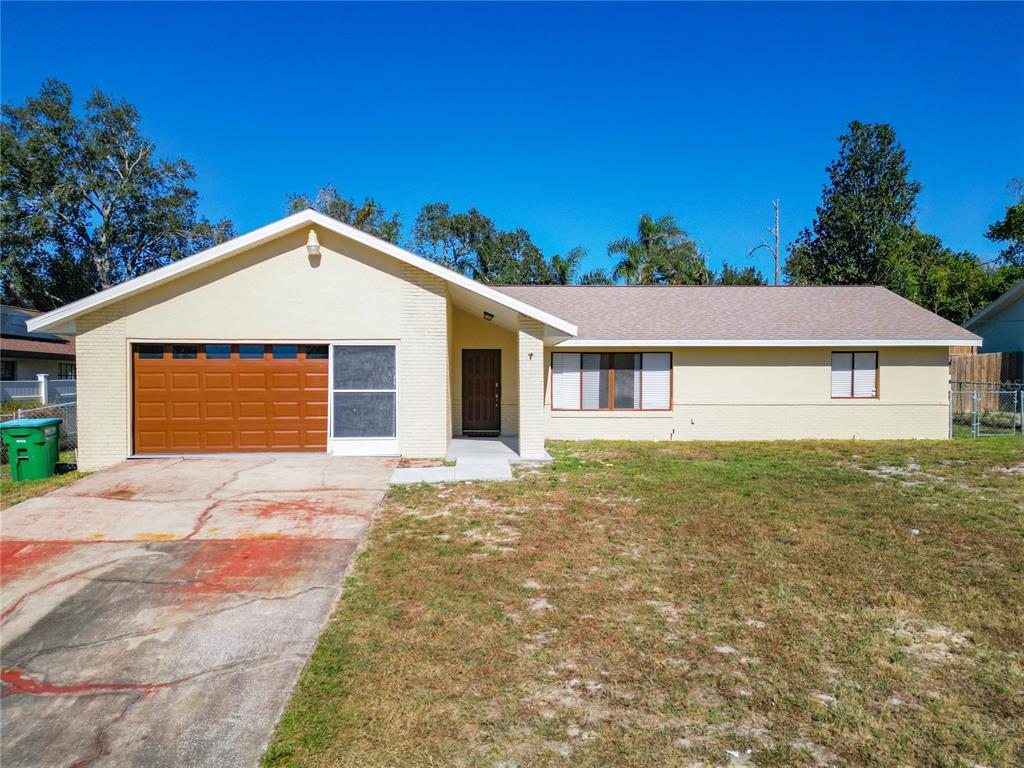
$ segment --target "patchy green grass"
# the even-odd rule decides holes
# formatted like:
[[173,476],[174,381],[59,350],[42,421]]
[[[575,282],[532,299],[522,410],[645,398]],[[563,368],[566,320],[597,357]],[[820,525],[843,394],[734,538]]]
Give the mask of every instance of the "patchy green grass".
[[505,766],[847,765],[1010,766],[1024,761],[1024,441],[996,438],[966,442],[859,443],[618,443],[554,444],[554,465],[526,470],[519,482],[395,488],[389,493],[334,616],[327,626],[263,760],[264,766]]
[[9,507],[30,498],[46,494],[53,490],[71,483],[87,474],[77,471],[75,451],[65,451],[60,454],[55,474],[51,477],[39,480],[25,481],[16,483],[11,479],[10,468],[7,464],[0,466],[0,502],[4,508]]

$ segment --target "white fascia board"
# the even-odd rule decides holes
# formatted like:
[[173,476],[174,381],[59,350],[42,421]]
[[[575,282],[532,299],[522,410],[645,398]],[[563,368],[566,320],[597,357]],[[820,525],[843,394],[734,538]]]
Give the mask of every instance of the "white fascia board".
[[829,347],[833,348],[848,347],[923,347],[980,346],[982,340],[976,337],[969,340],[962,339],[950,340],[916,339],[792,339],[769,340],[761,339],[750,340],[736,339],[616,339],[610,340],[573,338],[554,345],[561,348],[604,347],[620,348],[649,347]]
[[315,211],[308,209],[178,261],[28,320],[27,325],[29,331],[42,331],[73,320],[81,315],[139,292],[166,282],[310,224],[320,226],[427,272],[553,328],[573,336],[577,334],[577,326],[562,319],[506,295],[426,259]]

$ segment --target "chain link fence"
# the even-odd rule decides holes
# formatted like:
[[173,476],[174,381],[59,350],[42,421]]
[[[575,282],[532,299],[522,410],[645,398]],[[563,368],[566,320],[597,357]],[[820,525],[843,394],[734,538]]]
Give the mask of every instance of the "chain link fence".
[[987,436],[1024,434],[1024,383],[1018,382],[963,382],[953,381],[950,392],[949,415],[950,437],[966,437],[975,438]]
[[[60,429],[60,447],[61,451],[77,450],[77,402],[56,403],[39,407],[23,409],[17,409],[0,413],[0,423],[20,418],[46,418],[57,417],[63,420]],[[7,447],[3,444],[0,448],[0,463],[6,465],[8,461]]]

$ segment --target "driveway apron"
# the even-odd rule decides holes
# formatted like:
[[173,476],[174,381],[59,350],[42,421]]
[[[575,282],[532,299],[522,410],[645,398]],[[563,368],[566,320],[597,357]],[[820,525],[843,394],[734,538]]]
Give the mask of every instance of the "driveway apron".
[[5,766],[251,766],[256,763],[322,627],[337,600],[348,563],[386,489],[395,461],[296,454],[127,461],[89,476],[68,487],[3,510],[0,546],[0,650],[2,661],[2,751]]

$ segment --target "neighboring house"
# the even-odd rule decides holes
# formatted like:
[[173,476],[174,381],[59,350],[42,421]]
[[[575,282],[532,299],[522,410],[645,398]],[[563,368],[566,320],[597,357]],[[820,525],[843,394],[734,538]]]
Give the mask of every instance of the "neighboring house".
[[983,353],[1024,351],[1024,279],[1016,284],[963,324],[965,328],[982,337],[984,343],[979,351]]
[[40,373],[48,374],[51,379],[75,379],[75,337],[38,331],[30,332],[26,326],[28,320],[42,314],[38,311],[4,305],[0,305],[0,378],[4,381],[24,381],[35,380]]
[[519,454],[528,460],[544,457],[544,439],[942,438],[948,436],[948,347],[981,343],[976,336],[879,287],[489,287],[309,209],[29,321],[31,330],[78,335],[79,463],[84,470],[111,464],[127,456],[285,450],[434,457],[444,455],[453,434],[517,435]]

